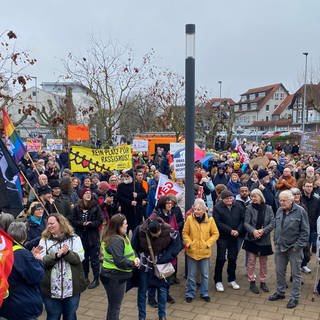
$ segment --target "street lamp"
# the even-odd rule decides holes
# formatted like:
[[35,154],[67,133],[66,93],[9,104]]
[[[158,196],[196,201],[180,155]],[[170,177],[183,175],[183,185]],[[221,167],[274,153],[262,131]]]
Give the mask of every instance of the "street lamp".
[[187,24],[185,29],[186,35],[186,48],[185,71],[185,111],[186,115],[185,120],[185,139],[186,137],[185,146],[185,205],[186,211],[192,208],[194,200],[194,153],[195,131],[194,127],[195,119],[195,24]]
[[308,112],[306,106],[306,91],[307,73],[307,62],[308,52],[303,52],[303,55],[305,55],[305,69],[304,86],[303,104],[302,113],[302,130],[304,133],[305,129],[305,111],[307,116]]

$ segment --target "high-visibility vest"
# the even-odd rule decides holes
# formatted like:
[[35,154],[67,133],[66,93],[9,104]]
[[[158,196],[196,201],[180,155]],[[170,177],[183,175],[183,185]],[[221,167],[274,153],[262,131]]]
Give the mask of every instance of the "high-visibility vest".
[[[13,252],[18,251],[16,250],[24,249],[24,247],[18,244],[16,244],[12,246]],[[4,298],[4,299],[8,298],[9,294],[9,288],[6,292],[6,294]]]
[[[101,246],[102,246],[103,253],[104,257],[103,262],[103,267],[107,269],[120,270],[118,271],[126,272],[130,272],[133,270],[129,269],[123,269],[119,268],[114,264],[114,260],[112,255],[108,253],[105,246],[105,242],[103,241]],[[127,236],[123,237],[119,236],[117,237],[121,237],[124,242],[124,257],[131,261],[134,261],[135,257],[134,251],[131,245],[129,238]]]

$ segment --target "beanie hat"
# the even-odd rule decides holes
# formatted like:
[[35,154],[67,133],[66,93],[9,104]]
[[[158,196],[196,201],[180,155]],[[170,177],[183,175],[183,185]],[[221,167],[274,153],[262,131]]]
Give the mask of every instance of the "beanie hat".
[[80,198],[82,199],[84,194],[87,192],[90,192],[91,194],[91,192],[90,188],[82,188],[80,191]]
[[58,180],[51,180],[49,183],[49,184],[52,189],[55,188],[60,188],[60,184]]
[[107,192],[109,189],[109,185],[107,181],[101,181],[98,185],[98,191],[102,193],[107,193]]
[[234,197],[234,195],[231,191],[227,190],[225,190],[221,192],[220,198],[223,199],[230,197]]
[[49,185],[43,185],[45,186],[40,186],[42,187],[38,188],[38,194],[39,196],[53,192],[52,191],[52,190]]
[[258,172],[258,179],[260,180],[269,175],[269,174],[266,170],[262,169],[261,168]]
[[127,174],[133,178],[133,169],[128,169],[130,170],[123,170],[122,172],[123,174]]
[[40,203],[36,203],[36,204],[32,206],[30,210],[30,214],[33,215],[36,209],[40,208],[44,209],[43,205]]
[[161,227],[159,221],[155,219],[152,219],[149,224],[148,227],[149,232],[155,234],[160,231]]
[[239,170],[240,168],[240,164],[241,163],[237,162],[235,163],[234,164],[234,170]]

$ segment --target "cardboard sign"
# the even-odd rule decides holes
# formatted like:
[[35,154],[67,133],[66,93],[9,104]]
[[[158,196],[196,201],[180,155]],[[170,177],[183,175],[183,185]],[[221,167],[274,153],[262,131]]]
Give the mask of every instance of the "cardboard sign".
[[132,150],[136,152],[144,152],[148,151],[148,140],[142,140],[134,139],[132,143]]
[[42,138],[27,138],[26,144],[27,150],[28,151],[37,151],[42,149]]
[[47,150],[53,151],[54,150],[63,150],[63,140],[61,139],[47,139]]
[[117,147],[108,149],[96,149],[76,146],[72,146],[69,156],[71,168],[71,171],[76,172],[101,172],[108,169],[111,170],[121,170],[128,169],[132,168],[132,154],[131,147],[127,145]]
[[249,161],[249,166],[250,164],[251,170],[255,165],[259,165],[257,166],[260,167],[264,169],[268,166],[269,162],[269,161],[268,157],[264,156],[263,157],[259,157],[252,159]]
[[81,126],[73,125],[69,125],[68,128],[68,140],[83,141],[88,141],[89,139],[89,127],[87,126]]
[[320,136],[319,132],[307,132],[309,133],[305,133],[301,136],[301,140],[299,149],[299,153],[306,154],[314,154],[319,153],[320,149]]

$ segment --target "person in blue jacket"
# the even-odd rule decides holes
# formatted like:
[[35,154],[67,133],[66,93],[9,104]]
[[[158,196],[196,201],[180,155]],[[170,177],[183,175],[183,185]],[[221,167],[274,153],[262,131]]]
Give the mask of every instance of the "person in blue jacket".
[[27,239],[24,245],[26,249],[30,250],[34,247],[38,246],[38,245],[40,241],[42,232],[45,230],[47,222],[47,215],[44,210],[42,203],[38,202],[33,202],[30,206],[29,211],[29,215],[27,219],[26,225],[27,229]]
[[8,279],[9,287],[9,296],[4,300],[0,310],[0,317],[10,320],[35,320],[42,314],[43,308],[40,286],[44,272],[42,261],[40,260],[40,248],[38,247],[33,248],[31,252],[22,246],[27,237],[26,225],[22,222],[12,222],[9,227],[7,233],[13,238],[14,264],[10,275]]

